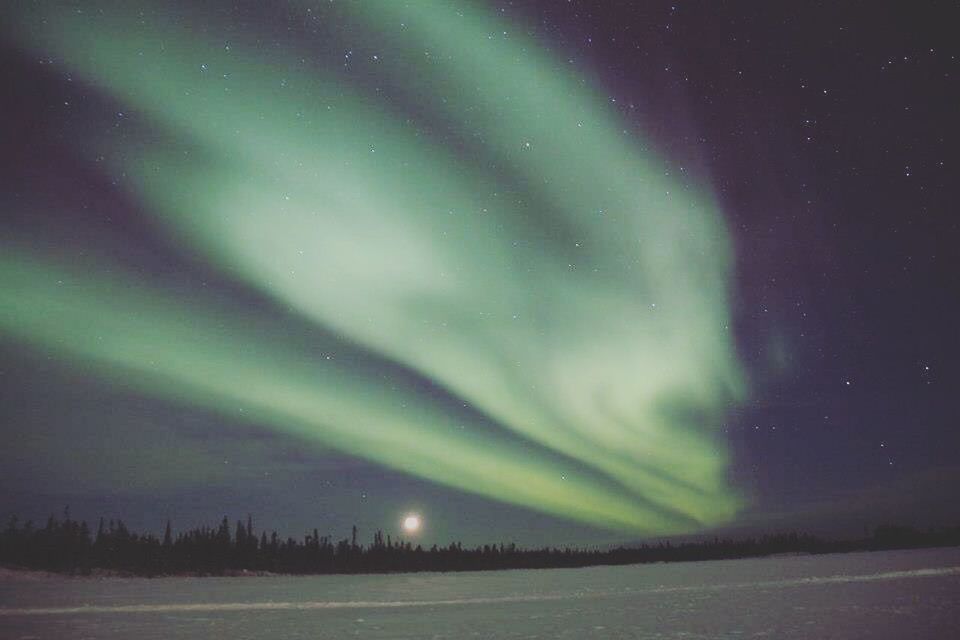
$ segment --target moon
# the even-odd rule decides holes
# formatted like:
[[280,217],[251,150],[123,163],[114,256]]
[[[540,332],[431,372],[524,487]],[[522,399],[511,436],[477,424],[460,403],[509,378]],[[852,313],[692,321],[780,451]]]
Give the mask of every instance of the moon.
[[409,514],[404,519],[402,524],[404,531],[411,534],[419,531],[422,525],[421,517],[416,514]]

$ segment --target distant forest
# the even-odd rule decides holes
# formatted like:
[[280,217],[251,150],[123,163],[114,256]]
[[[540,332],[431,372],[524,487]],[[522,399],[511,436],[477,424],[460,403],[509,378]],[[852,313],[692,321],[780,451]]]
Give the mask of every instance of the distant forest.
[[524,549],[511,544],[490,544],[467,549],[458,542],[426,548],[408,541],[394,540],[377,530],[370,544],[359,544],[357,527],[353,527],[350,537],[335,541],[315,530],[300,539],[281,539],[276,532],[255,531],[251,517],[232,526],[225,516],[218,527],[201,527],[173,535],[169,520],[162,538],[130,531],[122,521],[100,521],[95,532],[85,523],[70,518],[68,509],[61,520],[51,516],[43,527],[12,518],[0,536],[0,563],[8,567],[51,571],[79,575],[95,573],[148,576],[173,575],[240,575],[248,573],[327,574],[487,570],[529,568],[550,568],[743,558],[795,553],[825,553],[960,545],[960,527],[922,531],[906,527],[880,526],[870,536],[857,540],[828,540],[804,534],[788,533],[732,540],[715,538],[709,541],[674,543],[669,542],[605,549],[544,548]]

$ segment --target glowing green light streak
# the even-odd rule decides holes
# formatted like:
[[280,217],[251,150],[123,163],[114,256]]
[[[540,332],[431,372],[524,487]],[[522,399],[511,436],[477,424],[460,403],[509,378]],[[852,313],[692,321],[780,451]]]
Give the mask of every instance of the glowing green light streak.
[[[92,140],[157,213],[196,250],[320,324],[424,373],[526,437],[582,461],[676,518],[711,524],[730,518],[738,504],[724,482],[726,456],[713,430],[739,383],[726,326],[727,245],[720,218],[707,198],[665,177],[655,158],[636,149],[606,106],[532,43],[522,38],[489,39],[503,27],[473,10],[452,10],[443,3],[348,3],[342,18],[362,33],[385,37],[396,24],[396,61],[388,56],[367,85],[381,78],[425,96],[438,117],[468,116],[485,140],[476,159],[422,139],[405,121],[361,97],[363,89],[299,63],[297,41],[268,55],[236,38],[228,51],[212,34],[200,39],[161,19],[141,20],[114,6],[104,16],[50,11],[24,29],[29,45],[55,51],[85,76],[172,131],[183,144]],[[505,174],[524,185],[519,193],[539,207],[534,218],[514,198],[518,188],[502,188]]]
[[96,267],[66,267],[5,246],[0,254],[0,330],[62,356],[95,364],[102,373],[154,396],[174,398],[247,421],[258,421],[307,439],[319,439],[342,450],[450,486],[551,513],[616,528],[640,530],[682,529],[686,524],[642,506],[608,486],[497,439],[483,424],[470,424],[467,430],[451,428],[455,419],[433,405],[381,381],[358,376],[329,361],[306,361],[296,344],[265,327],[232,319],[224,310],[195,300],[185,301]]

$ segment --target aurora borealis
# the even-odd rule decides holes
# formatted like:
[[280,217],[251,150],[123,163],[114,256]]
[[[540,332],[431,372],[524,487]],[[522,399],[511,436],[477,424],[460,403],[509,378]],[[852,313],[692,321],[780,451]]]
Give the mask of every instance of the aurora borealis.
[[[34,195],[6,199],[10,220],[0,240],[0,334],[5,341],[87,374],[99,384],[266,430],[460,492],[629,536],[692,533],[732,523],[755,491],[733,482],[728,428],[755,394],[738,352],[734,322],[735,239],[710,174],[631,121],[606,84],[524,21],[482,3],[384,1],[215,5],[101,2],[88,5],[48,2],[6,8],[2,37],[11,50],[82,87],[88,99],[69,102],[70,117],[45,121],[44,129],[87,180],[108,186],[109,196],[76,205],[67,193],[36,186]],[[82,233],[70,233],[70,220],[114,218],[117,204],[123,202],[130,224],[90,224]]]
[[[407,118],[365,98],[336,74],[294,62],[299,42],[265,62],[239,38],[192,36],[158,16],[144,22],[113,8],[108,18],[56,10],[25,18],[26,44],[54,51],[85,77],[164,133],[162,139],[84,140],[125,178],[129,188],[185,247],[326,329],[422,374],[480,409],[498,424],[602,478],[596,480],[541,456],[519,458],[478,425],[461,434],[454,422],[413,395],[417,416],[405,417],[398,394],[385,385],[304,367],[277,337],[219,324],[199,302],[148,303],[159,296],[113,276],[99,283],[95,272],[71,269],[69,291],[41,288],[58,277],[45,266],[31,266],[17,279],[20,256],[5,267],[7,303],[6,330],[50,349],[144,375],[143,390],[225,411],[245,397],[263,421],[369,459],[465,490],[601,525],[650,532],[676,532],[725,521],[737,505],[724,479],[726,456],[715,430],[726,403],[738,388],[725,307],[728,253],[719,213],[706,195],[658,173],[655,161],[618,133],[616,119],[529,42],[484,47],[493,24],[481,15],[420,3],[399,12],[394,2],[340,15],[351,27],[368,33],[402,21],[406,25],[377,77],[364,80],[433,90],[420,107],[450,118],[472,101],[473,126],[486,137],[469,155],[415,134]],[[248,374],[236,357],[240,345],[268,352]],[[439,52],[441,63],[415,63],[416,43]],[[212,318],[183,328],[176,315]],[[493,91],[476,89],[500,75]]]

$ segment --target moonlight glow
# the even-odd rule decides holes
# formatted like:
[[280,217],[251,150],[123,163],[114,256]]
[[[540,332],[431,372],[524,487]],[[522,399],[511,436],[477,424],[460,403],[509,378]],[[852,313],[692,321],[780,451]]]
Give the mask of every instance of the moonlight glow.
[[415,533],[419,531],[422,525],[422,522],[420,516],[415,514],[410,514],[405,517],[403,521],[403,530],[408,533]]
[[[215,11],[130,9],[119,3],[106,13],[32,4],[7,23],[11,36],[37,55],[55,57],[122,106],[128,125],[122,138],[92,126],[76,149],[109,174],[149,213],[174,245],[329,336],[416,373],[478,412],[466,418],[392,375],[326,356],[306,357],[312,336],[291,336],[274,320],[242,319],[204,293],[145,282],[115,265],[9,246],[0,251],[0,330],[146,392],[265,424],[458,489],[611,529],[656,533],[689,531],[730,520],[740,503],[725,482],[727,455],[719,432],[725,410],[742,392],[730,337],[727,301],[728,247],[721,216],[708,193],[664,174],[663,161],[628,136],[605,100],[531,40],[488,38],[508,28],[481,12],[432,1],[404,3],[387,0],[336,5],[336,32],[290,35],[267,54],[259,44],[276,36],[227,28]],[[392,55],[371,57],[358,74],[313,63],[313,47],[389,39]]]

